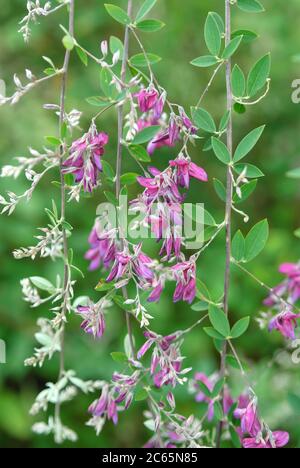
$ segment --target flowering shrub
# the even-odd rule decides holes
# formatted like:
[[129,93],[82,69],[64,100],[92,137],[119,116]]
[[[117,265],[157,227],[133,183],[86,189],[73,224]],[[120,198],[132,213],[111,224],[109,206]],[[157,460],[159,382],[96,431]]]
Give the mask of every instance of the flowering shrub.
[[[160,83],[154,71],[160,57],[146,51],[140,36],[162,29],[164,25],[160,20],[148,18],[157,0],[141,1],[137,8],[128,0],[127,11],[114,4],[105,4],[105,10],[124,30],[124,42],[112,36],[109,41],[102,39],[97,56],[83,47],[74,26],[76,0],[64,0],[53,3],[27,2],[28,15],[21,21],[21,31],[25,40],[29,40],[31,23],[64,7],[69,17],[69,28],[62,27],[65,55],[62,67],[57,67],[50,58],[44,57],[49,66],[43,78],[36,78],[30,70],[26,71],[27,85],[15,76],[16,93],[9,97],[0,97],[0,104],[16,104],[25,94],[46,81],[60,76],[60,105],[45,104],[46,109],[54,111],[59,120],[57,136],[47,136],[47,146],[42,153],[30,148],[29,158],[17,158],[18,165],[3,167],[2,177],[19,177],[23,172],[31,185],[21,196],[11,192],[0,198],[3,213],[11,214],[23,199],[30,200],[45,174],[59,170],[60,205],[54,202],[45,210],[50,222],[41,231],[36,246],[18,248],[14,253],[16,259],[43,257],[62,262],[62,270],[55,283],[38,276],[22,279],[23,298],[33,307],[49,302],[53,318],[37,320],[40,331],[35,335],[40,345],[24,363],[29,366],[41,366],[57,352],[60,357],[59,377],[36,397],[31,413],[46,412],[48,419],[34,425],[32,429],[41,434],[53,434],[56,443],[76,440],[75,432],[63,424],[62,404],[75,398],[78,391],[98,393],[88,409],[91,417],[87,423],[99,434],[108,420],[116,424],[130,406],[146,401],[145,426],[153,433],[145,447],[220,447],[228,438],[234,447],[255,448],[279,448],[288,445],[290,435],[284,431],[273,431],[259,415],[257,395],[234,344],[248,329],[251,318],[245,317],[233,324],[230,314],[231,267],[235,267],[250,275],[244,265],[257,257],[266,245],[269,229],[267,220],[260,221],[244,235],[240,230],[233,234],[233,215],[240,216],[245,223],[250,222],[248,214],[239,207],[253,192],[262,173],[258,167],[244,161],[262,136],[264,124],[252,130],[234,145],[233,130],[233,112],[243,113],[247,106],[258,104],[269,93],[270,55],[265,55],[252,66],[247,76],[238,64],[233,64],[235,51],[254,37],[249,30],[232,31],[232,16],[237,8],[249,15],[265,10],[258,0],[225,0],[225,19],[215,12],[208,13],[204,28],[204,37],[209,54],[192,60],[195,69],[213,67],[211,79],[190,113],[179,104],[171,102],[167,90]],[[65,366],[64,349],[69,313],[82,317],[81,330],[101,341],[110,320],[109,309],[116,306],[123,312],[127,330],[124,350],[110,353],[122,370],[113,372],[110,381],[84,381]],[[74,229],[68,221],[68,203],[79,203],[86,192],[93,196],[102,191],[107,200],[106,209],[98,211],[88,240],[90,247],[86,254],[90,269],[99,271],[99,282],[96,286],[97,299],[79,296],[80,280],[75,281],[75,274],[81,273],[75,265],[76,255],[69,247],[69,239]],[[272,290],[255,278],[271,294],[264,304],[272,310],[272,317],[264,313],[259,322],[279,331],[286,338],[294,339],[299,314],[296,305],[300,297],[300,265],[284,264],[280,270],[288,279]],[[92,61],[100,68],[102,95],[90,97],[87,104],[99,108],[85,133],[80,127],[81,113],[75,109],[68,110],[66,98],[70,59],[75,50],[85,67]],[[191,178],[199,185],[199,194],[205,185],[213,184],[216,194],[224,204],[224,219],[218,224],[211,213],[202,209],[202,244],[190,248],[185,231],[185,202],[188,198]],[[184,301],[203,315],[186,330],[170,330],[169,336],[161,336],[148,309],[149,303],[159,303],[168,282],[174,283],[173,303]],[[201,328],[213,340],[220,357],[220,368],[210,377],[186,366],[182,349],[187,335]],[[221,298],[213,299],[205,284],[205,273],[201,268],[201,257],[220,234],[226,234],[225,253],[224,286]],[[210,112],[201,105],[221,70],[225,71],[226,108],[218,126]],[[194,393],[196,401],[207,405],[204,417],[178,414],[176,406],[176,389],[179,385]],[[105,112],[112,108],[116,111],[118,142],[116,150],[116,171],[108,161],[109,136],[101,130]],[[129,202],[129,213],[136,216],[128,237],[120,218],[125,208],[121,201],[128,198],[128,185],[137,184],[140,193]],[[226,176],[226,185],[209,173],[205,161],[208,150],[215,155]],[[231,368],[238,368],[244,383],[244,394],[233,396],[230,386]],[[150,258],[142,234],[145,230],[159,246],[157,258]],[[125,151],[136,163],[137,173],[123,173],[122,166]],[[163,170],[157,168],[159,150],[166,146],[170,155]],[[202,148],[201,163],[191,160],[190,145]],[[139,48],[139,54],[131,55],[131,41]],[[136,342],[142,336],[144,343],[137,351]]]

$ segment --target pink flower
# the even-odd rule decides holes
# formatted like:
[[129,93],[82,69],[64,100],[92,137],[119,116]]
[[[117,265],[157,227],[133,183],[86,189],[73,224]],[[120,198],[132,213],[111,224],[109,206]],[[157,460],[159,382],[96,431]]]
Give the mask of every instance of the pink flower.
[[[151,286],[154,279],[154,274],[151,267],[152,267],[153,261],[152,259],[141,251],[141,245],[139,245],[134,247],[134,253],[132,256],[126,248],[121,252],[117,252],[115,257],[115,261],[112,268],[110,273],[106,280],[108,283],[115,280],[126,279],[124,278],[130,279],[131,272],[135,275],[136,279],[139,284],[141,288]],[[132,270],[130,272],[130,266]]]
[[156,135],[154,139],[150,141],[147,147],[147,151],[149,155],[152,155],[155,151],[155,150],[159,149],[163,147],[174,147],[177,140],[178,139],[174,136],[176,135],[171,136],[168,131],[164,131],[162,130]]
[[181,155],[175,160],[170,161],[170,166],[176,168],[176,175],[175,179],[177,184],[182,187],[189,188],[190,181],[190,177],[193,177],[201,181],[206,182],[208,181],[208,177],[204,169],[198,166],[182,155]]
[[247,434],[255,437],[262,431],[262,426],[258,418],[257,405],[254,399],[250,400],[248,396],[241,396],[239,399],[239,403],[238,407],[234,412],[234,417],[241,420],[241,430],[243,434]]
[[96,127],[92,126],[89,131],[82,138],[75,141],[72,145],[70,151],[70,155],[63,163],[64,168],[63,171],[65,174],[72,173],[75,177],[75,182],[78,183],[83,184],[84,191],[91,192],[97,185],[98,173],[102,172],[101,158],[104,153],[104,147],[108,142],[108,135],[105,133],[98,133]]
[[269,327],[269,332],[275,329],[279,331],[284,337],[288,339],[295,340],[296,338],[295,333],[295,329],[297,326],[297,320],[300,316],[300,314],[295,314],[289,310],[287,310],[280,313],[273,318],[270,322]]
[[152,332],[147,332],[143,333],[147,339],[143,346],[139,350],[137,355],[138,359],[141,359],[151,347],[155,345],[151,361],[151,373],[153,376],[154,385],[159,388],[165,385],[172,385],[174,388],[179,379],[178,374],[180,373],[182,365],[182,358],[180,354],[179,345],[175,342],[177,335],[175,334],[164,337],[159,336]]
[[197,128],[196,128],[188,117],[183,108],[180,108],[180,114],[182,121],[183,125],[192,135],[196,134],[197,130]]
[[195,297],[196,293],[196,267],[195,262],[192,260],[181,263],[179,263],[171,268],[175,276],[177,283],[173,298],[173,302],[177,302],[181,300],[188,302],[190,304],[192,303]]
[[158,100],[158,96],[159,96],[158,92],[153,88],[149,88],[147,89],[143,88],[140,92],[136,94],[136,98],[137,97],[140,110],[145,113],[154,108]]
[[238,408],[234,411],[234,415],[237,419],[241,419],[241,426],[237,431],[241,439],[243,447],[247,449],[268,449],[285,447],[289,441],[289,435],[287,432],[279,431],[271,432],[268,427],[259,420],[256,399],[247,397],[242,395],[239,399],[239,403]]
[[86,333],[91,334],[96,338],[101,338],[105,331],[105,322],[104,315],[103,311],[104,307],[110,304],[103,299],[96,304],[94,304],[91,300],[87,305],[83,306],[77,306],[77,313],[85,320],[81,323],[81,327]]
[[141,176],[137,178],[138,183],[145,188],[143,195],[143,199],[147,205],[154,201],[158,202],[160,197],[167,201],[171,203],[179,203],[183,201],[183,198],[178,189],[177,185],[174,180],[173,172],[170,168],[162,172],[154,167],[149,167],[148,169],[150,173],[153,177],[143,177]]
[[113,261],[115,260],[116,250],[114,239],[110,238],[105,232],[102,237],[98,230],[98,224],[97,221],[91,232],[88,240],[90,245],[90,249],[86,252],[85,258],[91,262],[89,268],[92,272],[97,269],[103,264],[104,268],[108,269]]
[[272,307],[276,305],[280,302],[278,296],[283,297],[286,293],[288,301],[294,304],[300,299],[300,264],[284,263],[279,267],[279,272],[284,274],[287,278],[284,282],[280,284],[273,289],[274,293],[269,296],[264,302],[265,305]]
[[125,252],[117,252],[116,255],[115,261],[110,273],[105,281],[110,282],[115,280],[117,281],[125,276],[125,275],[128,271],[128,268],[130,264],[131,260],[131,258],[129,254],[124,251]]
[[157,302],[159,301],[164,288],[164,285],[162,281],[159,281],[155,283],[151,286],[155,286],[154,287],[151,293],[148,297],[147,301],[150,302]]
[[244,448],[249,449],[266,449],[281,448],[287,445],[289,441],[289,434],[286,432],[280,431],[276,431],[269,434],[265,439],[261,438],[247,438],[243,439],[242,443]]

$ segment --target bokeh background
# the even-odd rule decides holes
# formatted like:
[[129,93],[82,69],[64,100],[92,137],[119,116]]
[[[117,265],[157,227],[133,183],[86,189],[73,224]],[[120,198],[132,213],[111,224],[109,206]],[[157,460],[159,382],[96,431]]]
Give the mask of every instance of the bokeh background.
[[[270,94],[262,103],[234,117],[235,137],[236,141],[253,128],[268,123],[264,135],[251,157],[253,163],[259,166],[266,176],[259,183],[255,194],[242,206],[251,215],[251,225],[267,216],[271,229],[270,240],[263,254],[250,265],[251,271],[269,285],[274,285],[281,279],[277,271],[280,262],[299,260],[299,239],[293,236],[293,231],[300,226],[299,205],[299,183],[285,177],[286,172],[300,163],[300,108],[291,101],[291,82],[300,76],[300,66],[294,58],[300,51],[300,27],[299,0],[263,0],[267,13],[259,15],[248,15],[234,8],[233,21],[235,29],[249,28],[258,32],[260,39],[241,47],[236,59],[244,70],[249,70],[255,61],[268,51],[272,53],[272,86]],[[39,315],[50,316],[48,309],[32,310],[23,302],[19,285],[20,279],[33,275],[54,278],[58,267],[49,261],[15,261],[10,253],[17,247],[30,245],[38,227],[46,223],[44,208],[49,206],[51,199],[59,200],[59,190],[49,182],[58,178],[53,173],[37,190],[30,204],[21,204],[10,218],[0,217],[0,338],[7,341],[7,365],[0,365],[0,447],[54,447],[53,439],[32,434],[31,425],[36,420],[27,414],[36,395],[48,381],[55,381],[57,374],[57,358],[45,363],[42,369],[25,368],[22,361],[30,355],[35,344],[36,320]],[[211,71],[194,68],[189,65],[190,60],[206,53],[202,30],[208,10],[222,11],[223,2],[208,0],[160,0],[152,14],[168,24],[161,32],[143,36],[147,50],[158,54],[164,59],[155,68],[160,81],[168,90],[172,101],[179,102],[187,108],[194,104],[208,81]],[[252,379],[260,400],[262,414],[272,428],[289,430],[292,436],[291,447],[300,447],[300,399],[300,367],[293,364],[280,336],[260,330],[253,319],[250,329],[238,344],[242,357],[248,361]],[[64,10],[34,26],[30,46],[25,46],[21,35],[17,34],[18,22],[24,15],[26,0],[0,0],[0,79],[4,79],[11,92],[13,73],[29,68],[38,76],[43,69],[42,55],[50,56],[56,63],[60,63],[64,52],[59,24],[67,24]],[[14,107],[0,108],[0,151],[1,165],[12,163],[13,157],[27,154],[28,145],[41,150],[45,136],[56,134],[56,121],[51,112],[43,110],[42,103],[57,102],[59,82],[54,80],[35,90]],[[66,344],[67,368],[73,368],[85,379],[109,379],[117,364],[110,358],[110,351],[121,351],[125,333],[123,313],[116,308],[109,312],[107,331],[102,341],[95,342],[80,331],[78,317],[70,316]],[[117,428],[108,423],[98,439],[92,429],[85,426],[87,418],[86,410],[94,395],[82,396],[64,407],[64,422],[79,433],[78,447],[137,447],[142,445],[150,435],[143,426],[143,403],[137,403],[121,418]],[[100,41],[114,35],[122,38],[122,30],[106,13],[101,0],[77,0],[76,30],[79,41],[88,49],[97,53]],[[99,69],[93,63],[85,70],[75,53],[72,60],[68,89],[68,109],[76,108],[84,112],[82,126],[85,130],[95,111],[84,99],[99,94]],[[93,224],[96,206],[102,198],[99,191],[96,196],[68,206],[69,219],[75,228],[71,243],[76,254],[76,264],[85,271],[87,264],[83,257],[87,247],[87,236]],[[202,153],[200,143],[194,151],[194,160],[205,167],[211,177],[208,184],[192,183],[189,201],[203,201],[218,221],[223,219],[223,206],[214,191],[212,183],[213,176],[224,180],[224,171],[210,152]],[[265,294],[257,285],[237,271],[233,271],[230,309],[234,320],[249,314],[255,318],[262,308],[261,304]],[[191,325],[199,314],[183,304],[173,305],[171,288],[166,289],[160,304],[151,306],[155,329],[163,334]],[[200,329],[195,329],[186,341],[182,350],[187,357],[186,363],[197,371],[214,372],[218,367],[218,356],[209,339]],[[224,264],[224,240],[221,236],[199,261],[199,275],[216,297],[222,290]],[[224,77],[221,73],[203,104],[219,120],[224,110]],[[111,138],[106,157],[114,165],[116,154],[116,115],[113,111],[106,114],[100,129],[109,132]],[[185,389],[179,388],[176,393],[179,409],[183,414],[202,414],[204,408],[195,404],[192,395],[187,398]],[[101,273],[87,273],[84,280],[78,276],[77,294],[97,297],[94,287]],[[21,194],[27,187],[27,181],[21,178],[17,181],[1,179],[1,194],[9,188]],[[155,164],[163,168],[170,154],[163,150],[154,155]],[[235,394],[242,390],[239,376],[233,372],[232,381]],[[235,216],[234,225],[248,231],[241,219]],[[125,170],[137,170],[125,156]],[[148,253],[155,255],[156,247],[149,246]],[[133,186],[129,191],[133,197],[137,188]],[[142,341],[141,333],[137,330],[138,342]],[[114,2],[125,7],[125,0]]]

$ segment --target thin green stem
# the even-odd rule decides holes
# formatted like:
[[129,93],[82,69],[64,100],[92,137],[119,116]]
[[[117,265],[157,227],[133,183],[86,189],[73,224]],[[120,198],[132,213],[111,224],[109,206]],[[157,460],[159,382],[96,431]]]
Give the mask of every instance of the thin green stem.
[[[70,271],[68,259],[68,242],[66,229],[62,225],[63,243],[63,260],[64,264],[63,283],[64,291],[61,316],[62,316],[60,339],[61,348],[60,353],[60,363],[58,380],[61,379],[65,371],[65,318],[67,311],[67,306],[69,298],[69,293]],[[61,86],[60,101],[60,108],[59,127],[60,135],[64,123],[65,113],[66,88],[71,51],[66,50],[64,61]],[[64,144],[61,145],[60,152],[61,157],[60,162],[61,199],[61,221],[65,221],[66,211],[66,189],[63,171],[63,160],[65,152],[64,148]],[[73,38],[74,32],[75,0],[70,0],[69,13],[69,33]],[[60,425],[60,402],[58,398],[55,408],[55,420],[58,428]]]
[[[226,205],[225,210],[226,234],[226,260],[224,286],[224,312],[227,317],[229,316],[229,303],[230,281],[231,251],[231,225],[232,205],[233,185],[230,164],[227,169]],[[227,109],[229,112],[229,119],[227,129],[227,147],[230,154],[232,157],[233,135],[232,112],[232,104],[231,75],[231,61],[228,59],[226,66],[226,85],[227,105]],[[231,4],[230,0],[225,0],[225,46],[227,46],[231,39]],[[221,354],[220,377],[221,378],[225,377],[226,373],[227,340],[226,342],[225,340]],[[223,427],[223,421],[220,421],[217,428],[216,447],[220,449]]]

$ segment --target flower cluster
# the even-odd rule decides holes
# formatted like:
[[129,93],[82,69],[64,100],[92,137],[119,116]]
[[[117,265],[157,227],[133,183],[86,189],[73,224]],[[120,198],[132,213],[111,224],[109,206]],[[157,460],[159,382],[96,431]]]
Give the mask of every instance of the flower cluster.
[[74,141],[70,149],[70,155],[64,162],[64,174],[70,174],[74,175],[76,183],[83,187],[85,192],[92,192],[94,188],[98,186],[98,175],[102,170],[101,158],[104,153],[104,147],[108,142],[108,135],[105,133],[98,133],[96,127],[93,123],[88,132],[78,140]]
[[293,311],[294,307],[300,298],[300,264],[286,263],[280,266],[279,271],[286,276],[285,280],[273,289],[268,298],[264,301],[264,305],[268,306],[272,310],[276,311],[276,315],[270,320],[269,327],[270,331],[275,330],[279,331],[285,338],[293,340],[296,338],[295,331],[297,327],[297,320],[300,316],[300,314],[295,314]]
[[92,416],[91,420],[87,424],[94,427],[99,435],[106,420],[111,420],[116,425],[118,421],[118,413],[121,411],[127,410],[132,403],[134,391],[140,376],[140,371],[136,371],[130,376],[117,373],[114,373],[111,384],[104,384],[100,398],[94,401],[89,408],[89,412]]
[[186,369],[182,370],[182,363],[184,359],[180,351],[181,343],[178,339],[178,335],[176,334],[163,337],[147,330],[144,335],[147,340],[137,354],[138,359],[142,358],[150,348],[154,347],[152,354],[150,371],[153,378],[154,383],[156,387],[160,388],[165,385],[170,385],[175,387],[177,383],[181,384],[186,382],[186,378],[181,376],[186,374],[191,369]]
[[92,335],[96,338],[101,338],[105,331],[105,320],[104,313],[107,308],[111,307],[112,303],[105,295],[96,305],[90,300],[88,300],[86,305],[81,305],[77,306],[76,312],[83,318],[83,323],[82,321],[81,327],[85,332]]
[[281,448],[288,444],[289,440],[289,435],[287,432],[279,431],[271,432],[264,422],[260,420],[258,415],[257,402],[256,398],[250,398],[247,396],[241,396],[239,399],[238,407],[234,412],[234,416],[241,421],[240,427],[238,430],[243,447],[253,449],[264,449]]

